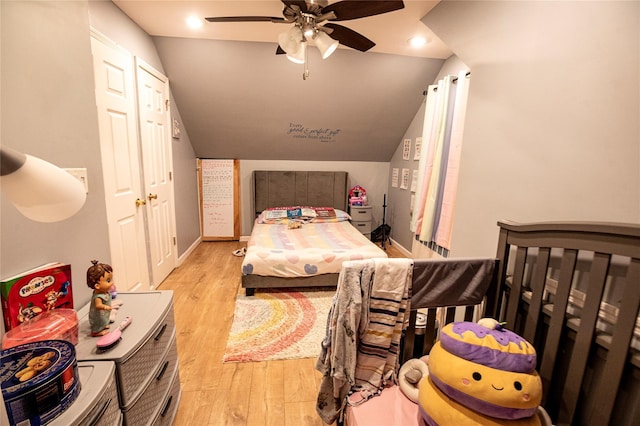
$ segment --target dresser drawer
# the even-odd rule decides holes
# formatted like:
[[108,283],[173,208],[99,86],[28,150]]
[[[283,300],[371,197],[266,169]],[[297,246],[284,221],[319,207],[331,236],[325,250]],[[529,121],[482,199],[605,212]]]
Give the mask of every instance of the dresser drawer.
[[357,228],[356,229],[363,234],[370,234],[371,232],[371,221],[363,222],[352,221],[352,225]]
[[151,380],[137,399],[131,401],[128,406],[123,407],[124,419],[124,424],[134,426],[151,424],[153,420],[163,408],[166,395],[172,384],[173,379],[177,372],[178,368],[178,359],[175,333],[171,337],[171,342],[165,355],[157,367],[152,371],[153,375]]
[[154,426],[172,426],[179,405],[181,394],[179,372],[177,369],[171,386],[162,404],[162,407],[158,415],[153,423]]
[[175,329],[173,309],[173,291],[156,291],[152,292],[118,293],[118,299],[123,301],[123,305],[119,308],[116,322],[110,326],[114,329],[127,316],[132,316],[132,322],[122,333],[122,340],[107,351],[101,352],[96,349],[96,338],[90,336],[88,317],[88,307],[83,307],[79,314],[79,341],[76,347],[77,359],[83,361],[111,360],[115,362],[120,408],[129,407],[133,401],[137,400],[152,380],[171,344]]
[[371,206],[364,206],[360,207],[356,206],[352,206],[350,209],[350,214],[352,221],[356,222],[361,221],[370,221],[372,218],[372,210]]
[[153,380],[154,375],[154,371],[159,365],[171,342],[172,336],[175,330],[173,311],[172,307],[169,313],[154,329],[152,333],[149,337],[135,353],[129,358],[116,363],[116,370],[118,381],[120,387],[121,407],[125,407],[131,404],[134,399],[142,392],[147,383]]
[[75,402],[66,410],[48,425],[52,426],[119,426],[122,422],[122,414],[119,407],[115,375],[115,364],[109,360],[99,362],[78,362],[78,373],[81,390]]

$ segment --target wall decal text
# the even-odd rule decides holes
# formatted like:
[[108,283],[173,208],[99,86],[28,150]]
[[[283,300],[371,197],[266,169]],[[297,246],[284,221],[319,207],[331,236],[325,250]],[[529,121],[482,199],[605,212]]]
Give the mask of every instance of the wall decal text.
[[336,142],[336,136],[340,133],[341,129],[334,129],[323,127],[316,128],[306,127],[302,124],[298,123],[290,123],[286,133],[296,139],[304,139],[325,142]]

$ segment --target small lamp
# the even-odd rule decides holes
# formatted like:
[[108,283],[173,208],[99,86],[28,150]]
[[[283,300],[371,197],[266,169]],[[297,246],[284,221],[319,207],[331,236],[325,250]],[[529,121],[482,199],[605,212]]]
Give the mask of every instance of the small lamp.
[[80,181],[64,170],[39,158],[4,147],[0,151],[0,191],[23,215],[32,220],[40,222],[56,222],[64,220],[74,215],[81,209],[87,197],[84,186]]
[[317,31],[314,39],[317,46],[321,53],[322,59],[326,59],[335,51],[339,44],[339,42],[333,39],[325,33],[321,31]]

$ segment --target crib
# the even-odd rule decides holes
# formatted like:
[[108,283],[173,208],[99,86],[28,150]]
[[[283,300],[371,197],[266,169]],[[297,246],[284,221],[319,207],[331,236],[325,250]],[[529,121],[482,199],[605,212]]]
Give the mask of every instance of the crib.
[[568,222],[520,224],[501,220],[499,227],[497,282],[487,295],[485,314],[506,322],[508,327],[534,344],[538,353],[538,370],[543,381],[544,397],[542,404],[556,425],[625,425],[640,424],[640,323],[639,319],[640,293],[640,224]]
[[[430,261],[415,261],[412,285],[411,312],[402,342],[402,355],[400,362],[428,353],[438,337],[438,329],[451,321],[476,320],[481,316],[493,317],[533,344],[537,353],[537,368],[543,383],[543,410],[553,425],[640,425],[640,224],[576,222],[533,223],[523,224],[500,220],[497,253],[493,269],[487,267],[476,283],[461,275],[442,290],[443,283],[453,277],[433,277],[433,272],[438,263],[459,262],[464,265],[466,260]],[[370,399],[365,411],[347,410],[347,426],[362,425],[357,416],[368,410],[373,410],[373,416],[394,411],[409,410],[417,425],[416,411],[395,387],[382,392],[390,398]],[[434,288],[439,288],[441,294],[449,296],[448,300],[436,300],[430,297]],[[423,266],[430,268],[428,274],[420,273]]]

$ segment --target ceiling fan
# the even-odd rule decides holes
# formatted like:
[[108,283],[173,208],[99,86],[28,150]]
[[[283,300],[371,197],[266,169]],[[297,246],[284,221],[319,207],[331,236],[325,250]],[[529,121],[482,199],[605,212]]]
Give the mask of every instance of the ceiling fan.
[[209,17],[204,18],[210,22],[266,22],[290,24],[294,24],[289,30],[280,34],[278,38],[278,47],[275,54],[286,54],[291,61],[305,64],[303,79],[308,78],[307,59],[307,44],[309,40],[313,40],[320,51],[323,59],[329,57],[340,44],[364,52],[374,47],[375,43],[359,33],[344,26],[336,24],[329,21],[343,21],[362,18],[390,12],[404,8],[404,1],[384,1],[344,0],[329,4],[327,0],[281,0],[284,5],[283,17],[253,16]]

